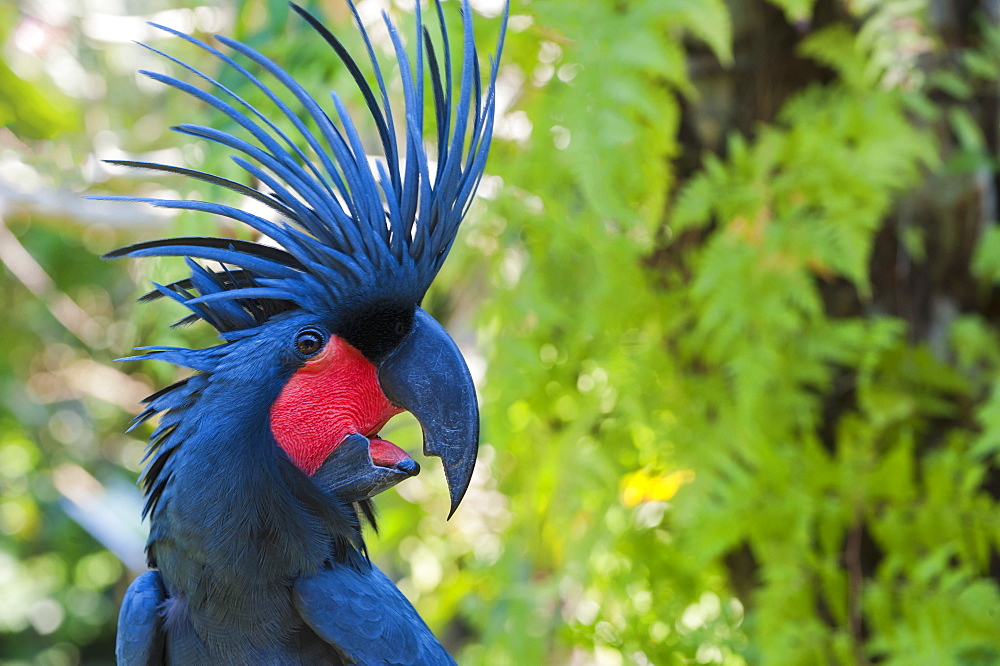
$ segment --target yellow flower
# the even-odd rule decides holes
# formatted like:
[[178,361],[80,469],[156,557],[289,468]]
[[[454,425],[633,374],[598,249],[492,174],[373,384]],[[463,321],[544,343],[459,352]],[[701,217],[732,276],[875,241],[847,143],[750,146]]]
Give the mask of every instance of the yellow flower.
[[694,471],[685,469],[672,472],[655,474],[644,468],[624,476],[623,483],[622,502],[629,507],[633,507],[645,502],[666,501],[672,498],[683,484],[693,481],[695,477]]

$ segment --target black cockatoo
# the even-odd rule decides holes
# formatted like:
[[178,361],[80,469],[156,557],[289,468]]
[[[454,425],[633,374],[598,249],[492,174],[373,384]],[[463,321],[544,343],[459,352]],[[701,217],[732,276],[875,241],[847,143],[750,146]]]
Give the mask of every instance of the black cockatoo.
[[[225,84],[162,52],[195,83],[159,73],[143,73],[214,108],[236,127],[232,132],[185,123],[176,132],[227,147],[256,187],[181,167],[130,161],[117,164],[179,174],[230,189],[267,208],[267,215],[216,202],[105,196],[219,215],[241,222],[270,240],[265,243],[210,237],[171,238],[135,244],[110,253],[108,257],[186,256],[191,277],[157,288],[145,298],[169,297],[192,311],[184,321],[204,320],[218,330],[222,343],[206,349],[142,347],[133,359],[156,359],[194,370],[193,375],[150,396],[135,426],[157,416],[142,480],[151,529],[146,552],[152,569],[130,585],[120,614],[117,657],[123,664],[436,664],[453,662],[402,594],[367,558],[359,516],[372,520],[371,497],[419,471],[416,462],[400,448],[379,438],[380,429],[398,412],[410,410],[422,426],[425,453],[442,457],[454,513],[468,486],[478,450],[478,407],[469,371],[454,341],[419,305],[448,253],[483,174],[494,123],[497,68],[505,24],[488,75],[482,75],[473,40],[472,10],[463,0],[462,44],[453,61],[441,5],[434,1],[442,42],[436,47],[417,10],[411,60],[394,25],[383,15],[399,70],[404,116],[394,118],[383,71],[357,10],[350,5],[365,45],[374,85],[339,40],[310,13],[293,4],[292,9],[326,42],[361,90],[382,156],[368,158],[358,129],[335,91],[331,114],[273,61],[245,44],[219,36],[228,54],[196,38],[156,25],[210,53],[269,100],[268,111],[257,109]],[[425,88],[433,105],[436,164],[425,153]]]

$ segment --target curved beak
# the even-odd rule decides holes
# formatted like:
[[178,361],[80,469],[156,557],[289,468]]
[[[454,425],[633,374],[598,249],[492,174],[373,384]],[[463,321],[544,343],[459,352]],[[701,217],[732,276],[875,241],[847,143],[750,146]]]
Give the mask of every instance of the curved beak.
[[421,425],[424,441],[424,454],[441,457],[451,497],[451,517],[467,491],[476,461],[479,439],[479,414],[475,388],[468,368],[455,342],[441,325],[422,309],[417,308],[412,329],[395,350],[378,365],[378,378],[383,392],[392,403],[412,413]]

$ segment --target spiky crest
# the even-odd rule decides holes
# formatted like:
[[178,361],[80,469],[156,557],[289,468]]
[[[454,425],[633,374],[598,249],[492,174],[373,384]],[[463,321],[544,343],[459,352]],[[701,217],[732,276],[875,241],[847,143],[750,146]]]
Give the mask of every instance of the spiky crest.
[[[443,68],[416,3],[416,47],[412,66],[397,29],[383,12],[401,78],[405,111],[402,140],[397,138],[383,72],[370,38],[352,1],[347,1],[366,47],[378,91],[369,85],[356,59],[320,21],[295,3],[289,4],[327,43],[358,85],[377,132],[384,158],[375,159],[377,174],[370,164],[356,126],[336,92],[329,93],[336,113],[333,117],[288,74],[254,48],[220,35],[216,39],[235,53],[233,57],[200,40],[167,27],[152,25],[202,48],[262,92],[296,130],[291,137],[230,87],[152,46],[145,46],[208,84],[206,90],[169,75],[143,71],[146,76],[186,93],[217,110],[241,127],[250,139],[201,125],[181,124],[173,130],[236,150],[231,159],[261,186],[256,189],[216,175],[181,167],[144,162],[114,161],[110,163],[182,175],[229,189],[265,205],[284,219],[276,222],[229,205],[199,201],[133,197],[99,197],[95,198],[151,203],[156,206],[213,213],[241,222],[277,243],[281,249],[258,243],[220,238],[174,238],[138,243],[109,253],[104,257],[187,256],[192,277],[156,288],[146,299],[165,296],[183,303],[193,313],[181,322],[204,319],[228,338],[259,325],[277,313],[296,308],[319,313],[346,313],[379,301],[418,305],[446,257],[483,174],[495,120],[495,88],[508,11],[504,11],[503,22],[484,97],[468,0],[463,0],[461,69],[457,89],[453,79],[449,41],[440,0],[434,0],[443,46]],[[425,148],[424,105],[425,69],[430,73],[437,138],[437,166],[432,176]],[[237,60],[236,56],[270,75],[299,104],[317,131],[311,130],[278,93]],[[217,271],[204,268],[190,258],[219,262],[224,267]],[[308,146],[312,159],[296,142],[296,138]]]

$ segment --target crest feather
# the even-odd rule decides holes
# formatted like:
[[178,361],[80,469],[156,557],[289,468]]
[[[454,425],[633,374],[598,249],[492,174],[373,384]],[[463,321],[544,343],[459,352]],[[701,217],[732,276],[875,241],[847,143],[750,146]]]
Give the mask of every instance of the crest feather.
[[[181,323],[202,318],[223,333],[255,327],[274,314],[293,308],[336,313],[342,306],[382,300],[418,304],[446,258],[484,172],[495,118],[495,86],[509,7],[505,9],[499,39],[484,88],[473,36],[472,13],[468,0],[462,2],[461,68],[457,83],[453,79],[451,46],[440,0],[434,0],[444,56],[440,57],[416,3],[416,37],[412,63],[397,29],[383,12],[400,75],[405,113],[398,138],[382,67],[355,5],[347,0],[364,44],[376,87],[370,85],[357,59],[315,16],[292,2],[291,8],[323,39],[350,74],[364,101],[383,155],[371,164],[357,127],[337,92],[330,92],[331,113],[278,65],[250,46],[220,35],[216,38],[231,54],[168,27],[153,25],[204,50],[265,95],[274,111],[295,130],[290,135],[265,113],[218,80],[153,47],[145,46],[194,76],[204,87],[169,75],[143,71],[144,75],[193,97],[234,122],[245,136],[194,124],[179,124],[174,131],[234,149],[233,162],[260,186],[251,187],[223,177],[178,166],[117,160],[113,164],[181,175],[234,191],[263,205],[281,218],[275,222],[230,205],[201,201],[132,197],[98,197],[215,214],[240,222],[280,245],[280,249],[259,243],[219,238],[171,238],[135,244],[109,253],[105,257],[188,256],[191,278],[159,286],[143,300],[165,296],[184,303],[193,313]],[[425,147],[424,105],[427,73],[433,98],[437,161],[433,176]],[[224,268],[214,272],[194,263],[191,257],[221,263]],[[292,98],[303,113],[296,113],[284,97]],[[261,77],[275,81],[271,87]]]

